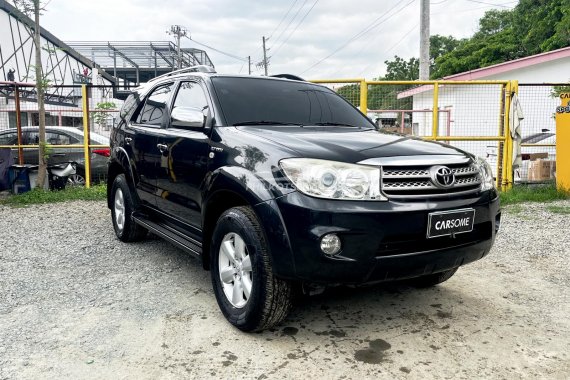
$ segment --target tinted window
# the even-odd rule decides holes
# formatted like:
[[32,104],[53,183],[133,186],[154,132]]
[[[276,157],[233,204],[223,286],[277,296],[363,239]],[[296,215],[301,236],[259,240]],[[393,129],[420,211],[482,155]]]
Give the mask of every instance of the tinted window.
[[48,144],[55,145],[65,145],[78,144],[79,142],[78,140],[66,134],[61,133],[57,132],[46,132],[46,141]]
[[17,144],[17,136],[16,132],[10,132],[6,133],[0,134],[0,145],[13,145]]
[[161,125],[166,108],[166,104],[170,96],[173,87],[172,83],[157,88],[149,95],[137,118],[136,122],[140,124],[154,125],[159,126]]
[[181,84],[174,103],[173,109],[177,107],[189,107],[198,109],[202,110],[208,105],[205,94],[199,84],[192,82],[182,82]]
[[130,94],[125,101],[120,111],[120,117],[122,118],[126,118],[127,116],[133,109],[138,103],[136,98],[134,94]]
[[229,78],[220,77],[211,79],[228,125],[234,125],[246,122],[271,122],[309,125],[335,123],[351,126],[366,127],[374,127],[368,119],[361,114],[346,101],[331,90],[305,82],[244,78]]
[[[15,128],[17,127],[16,120],[16,112],[14,111],[8,111],[9,123],[9,127],[11,128]],[[28,113],[24,112],[20,112],[21,118],[21,126],[25,126],[28,125]]]
[[28,145],[35,145],[39,144],[39,132],[35,131],[27,131],[24,133],[23,140],[23,144]]

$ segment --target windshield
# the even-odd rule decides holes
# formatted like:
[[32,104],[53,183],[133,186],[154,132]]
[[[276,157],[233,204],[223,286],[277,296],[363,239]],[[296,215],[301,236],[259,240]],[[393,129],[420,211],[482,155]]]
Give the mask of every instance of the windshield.
[[214,77],[212,81],[223,113],[228,125],[315,125],[361,127],[374,128],[371,122],[346,101],[331,90],[305,82],[231,77]]

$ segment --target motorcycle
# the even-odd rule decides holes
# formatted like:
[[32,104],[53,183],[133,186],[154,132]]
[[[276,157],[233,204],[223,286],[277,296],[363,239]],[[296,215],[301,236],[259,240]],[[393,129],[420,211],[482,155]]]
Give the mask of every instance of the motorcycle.
[[47,167],[49,183],[49,190],[61,190],[65,189],[67,183],[70,176],[76,174],[76,162],[66,162],[64,163],[54,164]]

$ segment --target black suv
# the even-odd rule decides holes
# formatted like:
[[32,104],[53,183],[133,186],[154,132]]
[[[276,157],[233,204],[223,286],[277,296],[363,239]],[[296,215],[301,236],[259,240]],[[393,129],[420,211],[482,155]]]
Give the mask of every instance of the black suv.
[[108,200],[115,232],[120,240],[128,242],[142,239],[149,230],[201,259],[204,268],[210,270],[214,291],[220,308],[228,321],[243,331],[261,330],[280,322],[290,310],[293,289],[316,290],[328,285],[349,284],[356,285],[410,278],[418,286],[436,285],[450,278],[460,266],[482,258],[490,251],[500,224],[500,208],[491,170],[485,161],[447,145],[377,131],[371,121],[346,100],[328,88],[291,77],[254,77],[216,74],[200,67],[167,74],[147,83],[128,97],[122,110],[120,124],[112,131],[108,181]]

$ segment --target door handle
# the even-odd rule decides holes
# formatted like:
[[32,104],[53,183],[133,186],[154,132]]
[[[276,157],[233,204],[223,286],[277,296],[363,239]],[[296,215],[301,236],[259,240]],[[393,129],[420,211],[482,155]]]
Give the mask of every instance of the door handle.
[[168,146],[165,144],[157,144],[157,147],[161,153],[166,153],[168,150]]
[[125,137],[125,139],[124,139],[126,144],[130,144],[132,142],[132,138],[130,137]]
[[56,153],[52,154],[52,157],[63,157],[67,155],[66,153]]

